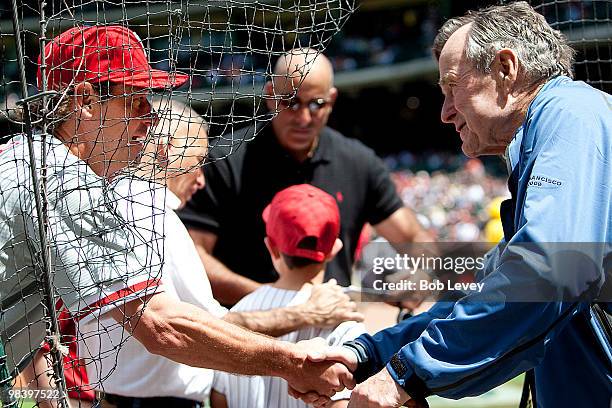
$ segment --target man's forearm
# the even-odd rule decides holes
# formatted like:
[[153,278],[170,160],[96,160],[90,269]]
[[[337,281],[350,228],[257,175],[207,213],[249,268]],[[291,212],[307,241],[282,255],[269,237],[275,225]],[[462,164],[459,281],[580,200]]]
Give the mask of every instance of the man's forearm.
[[363,321],[363,315],[357,311],[357,306],[343,291],[332,278],[328,283],[313,285],[304,285],[303,290],[311,290],[311,295],[307,302],[292,306],[262,311],[240,312],[228,313],[224,318],[225,320],[242,326],[254,331],[277,337],[308,326],[333,328],[345,321]]
[[245,312],[231,312],[224,316],[225,321],[241,326],[253,331],[275,337],[278,337],[302,328],[306,326],[311,326],[314,322],[310,317],[305,308],[298,306],[291,306],[293,307],[280,308],[263,311]]
[[198,248],[198,252],[205,268],[212,288],[214,298],[224,305],[232,305],[236,303],[241,299],[258,288],[260,284],[250,279],[240,275],[227,268],[224,264],[203,249]]
[[389,216],[388,218],[373,226],[377,232],[393,245],[402,245],[407,243],[424,242],[433,242],[434,238],[423,228],[413,211],[406,207],[402,207]]
[[322,395],[330,396],[346,387],[352,388],[354,384],[351,373],[342,364],[331,362],[322,362],[316,363],[308,361],[307,351],[311,344],[298,345],[280,341],[254,333],[219,319],[190,304],[179,301],[164,293],[158,293],[150,297],[145,307],[139,299],[114,308],[108,313],[135,337],[150,353],[160,355],[174,361],[197,367],[209,368],[237,374],[250,375],[277,376],[285,379],[292,388],[302,393],[313,390]]
[[[287,372],[290,366],[297,363],[292,360],[292,352],[281,342],[252,332],[219,319],[192,305],[175,300],[162,293],[153,296],[142,311],[142,315],[137,321],[132,333],[151,353],[161,355],[174,361],[198,367],[208,368],[248,375],[279,375]],[[127,315],[138,315],[143,305],[136,305],[137,309],[126,308],[125,312],[113,311],[116,320],[123,321],[123,312]]]

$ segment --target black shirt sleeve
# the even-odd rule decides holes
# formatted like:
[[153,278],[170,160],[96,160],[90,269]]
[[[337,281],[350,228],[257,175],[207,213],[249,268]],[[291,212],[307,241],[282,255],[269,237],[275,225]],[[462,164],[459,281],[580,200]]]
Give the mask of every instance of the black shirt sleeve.
[[396,187],[390,177],[389,171],[381,159],[376,156],[374,152],[370,150],[370,156],[367,169],[368,173],[368,188],[366,208],[367,208],[367,220],[370,224],[375,225],[383,221],[403,206],[403,202],[397,193]]

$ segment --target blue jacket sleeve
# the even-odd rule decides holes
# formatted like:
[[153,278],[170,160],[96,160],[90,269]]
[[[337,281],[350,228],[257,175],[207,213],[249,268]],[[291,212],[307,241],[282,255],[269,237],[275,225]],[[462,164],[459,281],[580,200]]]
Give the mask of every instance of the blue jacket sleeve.
[[[365,349],[368,356],[368,362],[359,370],[366,378],[372,376],[382,369],[403,346],[417,339],[434,319],[443,319],[449,316],[453,310],[456,301],[466,295],[462,292],[452,291],[431,307],[428,311],[407,319],[392,327],[380,331],[374,335],[365,333],[356,339]],[[500,251],[504,244],[503,239],[500,244],[491,249],[485,256],[485,265],[478,275],[482,277],[487,275],[496,268]]]
[[[414,339],[409,324],[398,328],[399,335],[390,330],[380,337],[381,342],[394,335],[407,342],[386,366],[393,378],[414,398],[435,394],[454,399],[481,394],[534,367],[543,359],[547,346],[574,315],[589,305],[578,300],[593,298],[605,282],[604,271],[597,262],[605,258],[609,245],[578,255],[595,263],[583,262],[577,267],[552,254],[555,244],[564,242],[605,243],[610,241],[610,159],[612,152],[608,136],[611,130],[609,119],[592,116],[588,103],[581,109],[553,100],[546,100],[547,109],[536,109],[525,125],[519,185],[519,202],[517,210],[517,233],[501,253],[495,270],[483,278],[484,288],[482,292],[469,294],[454,304],[448,316],[432,318],[418,338]],[[377,345],[378,359],[387,358],[390,350],[398,347],[398,341],[385,340],[392,345],[384,354]],[[546,183],[530,183],[537,176]],[[518,301],[517,293],[523,295],[526,301]]]
[[443,318],[449,315],[453,308],[454,302],[438,302],[428,311],[405,320],[394,326],[381,331],[374,335],[364,334],[359,337],[355,340],[365,348],[369,358],[365,367],[362,368],[365,377],[370,377],[379,371],[388,363],[392,356],[400,350],[404,345],[417,339],[433,319],[438,318]]

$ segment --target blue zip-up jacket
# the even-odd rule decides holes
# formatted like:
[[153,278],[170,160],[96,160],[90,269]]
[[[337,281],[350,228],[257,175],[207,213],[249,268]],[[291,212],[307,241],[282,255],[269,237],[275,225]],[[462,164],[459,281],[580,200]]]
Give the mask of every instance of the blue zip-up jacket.
[[[415,399],[432,394],[454,399],[479,395],[534,367],[537,407],[610,407],[612,399],[612,349],[601,326],[597,324],[590,309],[590,301],[601,298],[602,287],[611,284],[612,198],[612,97],[585,84],[566,77],[558,77],[546,82],[530,105],[524,123],[517,131],[508,149],[514,184],[510,224],[505,230],[507,245],[500,245],[490,253],[484,270],[477,278],[485,284],[481,293],[465,293],[457,302],[439,302],[427,312],[373,335],[362,335],[356,341],[365,347],[370,360],[362,369],[371,376],[386,366],[393,378]],[[550,258],[546,243],[599,243],[590,247],[595,254],[596,267],[563,265]],[[515,294],[534,293],[534,288],[553,288],[544,301],[520,301]],[[611,302],[603,305],[610,311]]]

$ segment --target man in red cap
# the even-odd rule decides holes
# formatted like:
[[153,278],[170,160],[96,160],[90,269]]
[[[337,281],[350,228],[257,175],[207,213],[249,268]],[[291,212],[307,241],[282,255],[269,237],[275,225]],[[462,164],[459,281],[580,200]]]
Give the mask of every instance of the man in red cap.
[[[262,286],[246,296],[232,308],[231,312],[249,312],[290,306],[306,302],[313,284],[323,282],[326,264],[333,259],[343,245],[339,237],[340,225],[339,209],[335,199],[322,190],[306,183],[289,187],[277,193],[263,212],[263,218],[266,225],[265,243],[275,269],[280,278],[272,284]],[[256,408],[277,407],[296,408],[305,407],[304,403],[288,396],[288,383],[280,378],[238,376],[216,371],[211,398],[212,408]],[[323,337],[329,345],[340,345],[347,341],[351,341],[365,332],[365,325],[349,320],[333,328],[320,328],[306,327],[282,336],[280,340],[295,343],[317,337]],[[350,395],[348,391],[334,395],[331,407],[337,408],[346,407]]]
[[[147,95],[152,90],[180,86],[188,80],[186,76],[153,70],[148,63],[142,45],[134,33],[123,27],[90,27],[70,29],[52,40],[40,58],[39,89],[57,91],[51,109],[44,109],[45,118],[51,118],[52,137],[34,133],[34,157],[30,156],[26,136],[18,135],[0,153],[0,209],[0,258],[11,261],[0,264],[0,296],[2,300],[3,324],[0,335],[4,341],[9,369],[23,370],[37,353],[45,336],[45,312],[40,293],[40,254],[45,250],[37,239],[38,217],[30,186],[35,182],[30,168],[40,169],[43,164],[38,152],[45,151],[47,214],[50,228],[49,247],[51,253],[52,283],[61,304],[81,335],[80,327],[105,314],[119,323],[119,329],[131,333],[149,352],[192,366],[225,370],[241,374],[281,376],[301,392],[313,390],[328,396],[352,384],[352,376],[344,366],[334,363],[313,364],[307,360],[307,346],[297,346],[258,335],[217,318],[202,309],[176,299],[164,292],[160,277],[163,263],[158,249],[163,239],[163,230],[139,228],[132,211],[116,212],[121,199],[127,206],[137,204],[135,197],[123,197],[111,187],[123,178],[122,170],[138,161],[149,129],[155,120]],[[117,356],[115,347],[84,363],[96,365],[102,355]],[[36,388],[48,386],[48,379],[38,370]],[[151,221],[157,209],[151,206]]]
[[109,178],[116,176],[117,172],[139,159],[149,129],[155,120],[155,114],[147,98],[151,91],[169,89],[183,85],[188,79],[187,75],[162,71],[151,68],[141,41],[133,31],[121,26],[102,27],[94,26],[85,28],[77,27],[67,30],[49,42],[40,56],[37,77],[38,86],[41,91],[50,90],[58,92],[57,107],[52,118],[53,134],[68,146],[70,152],[84,161],[99,176]]
[[[168,89],[182,85],[188,80],[188,75],[165,72],[151,68],[141,41],[133,31],[121,26],[73,27],[49,41],[38,60],[37,84],[40,91],[56,91],[47,104],[45,119],[54,137],[43,140],[37,128],[33,137],[35,152],[44,143],[48,152],[47,163],[48,168],[49,202],[56,203],[56,198],[70,188],[80,196],[78,200],[67,200],[65,209],[67,213],[61,216],[50,209],[51,226],[56,234],[72,237],[71,247],[56,245],[60,265],[85,238],[66,225],[93,212],[83,201],[110,203],[110,198],[99,190],[101,186],[117,176],[122,169],[137,162],[141,154],[149,129],[155,121],[155,114],[147,98],[150,91]],[[69,347],[64,369],[70,397],[79,399],[82,405],[94,399],[93,390],[75,387],[87,382],[84,366],[78,362],[75,339],[77,329],[74,316],[80,312],[79,307],[73,307],[73,301],[84,297],[78,290],[90,286],[100,286],[100,291],[89,295],[87,299],[96,300],[106,297],[105,288],[90,274],[79,274],[86,262],[96,261],[91,258],[76,263],[75,268],[66,271],[74,290],[57,303],[62,341]],[[116,285],[110,297],[135,287],[148,288],[156,286],[158,281],[151,279],[150,267],[131,268],[124,285]],[[35,349],[29,342],[13,340],[13,344],[19,344],[29,349],[17,350],[13,357],[15,365],[23,366]],[[20,134],[9,143],[13,151],[6,151],[4,158],[17,158],[26,153],[25,138]],[[23,188],[32,182],[20,177],[23,169],[5,167],[7,171],[13,172]],[[45,369],[47,363],[36,357],[37,374],[25,373],[30,377],[38,377]],[[40,98],[31,105],[35,115],[43,112],[43,102]],[[113,261],[120,263],[131,258],[124,254],[117,254],[114,258],[125,258],[120,260],[107,261],[104,267],[114,267]],[[17,255],[15,264],[31,266],[32,261]],[[115,224],[101,223],[100,227],[111,231],[123,227]],[[15,240],[21,235],[17,229],[15,236],[0,237],[3,243]],[[32,279],[35,285],[36,279],[30,276],[19,283],[23,289]],[[20,187],[1,185],[0,191],[15,191]],[[75,176],[61,187],[54,191],[53,186],[64,183],[66,175]],[[16,320],[12,331],[29,334],[27,330],[20,331]],[[111,281],[121,280],[121,276],[110,274]],[[127,237],[117,243],[127,246],[129,241]],[[24,212],[23,203],[13,203]],[[50,348],[47,342],[42,350],[47,353]],[[36,388],[45,387],[45,378]],[[100,248],[108,249],[106,243],[101,243]],[[1,214],[8,219],[12,214]]]

